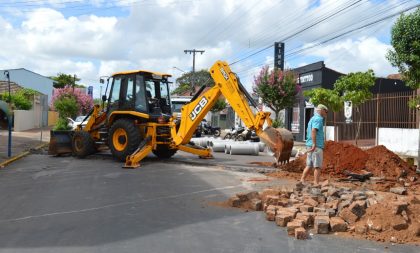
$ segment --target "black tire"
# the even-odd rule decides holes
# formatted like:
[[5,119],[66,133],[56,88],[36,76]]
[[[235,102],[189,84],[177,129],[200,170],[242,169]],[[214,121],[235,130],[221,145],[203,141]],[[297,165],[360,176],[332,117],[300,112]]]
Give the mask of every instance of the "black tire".
[[240,135],[236,137],[235,140],[236,141],[244,141],[245,140],[244,136]]
[[139,128],[135,125],[133,121],[128,119],[118,119],[111,127],[109,133],[109,147],[113,156],[120,161],[125,162],[127,156],[132,154],[138,147],[141,141],[141,138]]
[[168,145],[157,145],[157,149],[152,151],[154,155],[155,155],[159,158],[163,159],[167,159],[173,156],[177,151],[177,149],[170,149]]
[[195,133],[195,137],[201,137],[202,135],[203,134],[199,131],[196,131]]
[[223,140],[231,139],[231,135],[232,134],[228,133],[223,137]]
[[213,136],[214,134],[214,137],[219,137],[221,133],[220,129],[215,129],[214,132]]
[[72,138],[72,149],[73,155],[74,155],[79,158],[83,158],[96,152],[95,142],[89,133],[84,131],[75,131]]

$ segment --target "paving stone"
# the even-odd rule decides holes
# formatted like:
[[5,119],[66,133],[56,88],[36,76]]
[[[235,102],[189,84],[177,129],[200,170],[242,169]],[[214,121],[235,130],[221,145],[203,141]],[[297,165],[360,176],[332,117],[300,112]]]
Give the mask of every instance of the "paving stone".
[[295,238],[299,240],[306,240],[308,238],[308,234],[306,230],[304,229],[306,228],[302,228],[300,227],[295,229]]
[[295,233],[295,229],[298,228],[302,227],[303,229],[303,222],[304,221],[295,219],[287,223],[287,231],[289,235],[294,235]]
[[328,196],[338,197],[340,196],[340,192],[337,188],[333,187],[330,187],[327,193]]
[[306,198],[305,200],[304,198],[304,204],[307,205],[314,207],[315,207],[319,204],[318,203],[317,201],[310,198]]
[[293,205],[301,203],[301,201],[297,199],[289,199],[286,205],[285,206],[289,205]]
[[240,207],[241,203],[242,203],[240,199],[238,197],[234,196],[230,198],[229,197],[228,204],[229,206],[236,207]]
[[337,210],[338,208],[339,200],[334,200],[327,202],[325,205],[326,208],[331,208]]
[[401,195],[406,195],[407,193],[407,191],[405,187],[393,187],[395,188],[390,188],[390,192]]
[[313,224],[313,220],[310,215],[305,215],[301,213],[299,213],[296,215],[296,219],[298,219],[304,221],[304,225],[305,227],[310,226],[314,225]]
[[354,195],[352,194],[342,194],[340,197],[341,200],[348,200],[352,201],[354,197]]
[[369,207],[378,203],[378,202],[375,198],[371,197],[372,198],[368,198],[367,201],[367,207]]
[[315,187],[311,188],[311,194],[316,195],[321,195],[321,189],[319,188],[313,188]]
[[259,199],[258,199],[254,198],[256,199],[251,199],[250,204],[250,209],[256,211],[261,211],[262,209],[262,201]]
[[241,192],[243,193],[238,193],[235,195],[239,198],[241,202],[244,202],[248,200],[247,193]]
[[288,222],[292,221],[293,217],[293,215],[289,213],[283,212],[281,213],[276,215],[275,217],[275,221],[278,226],[284,227],[286,226]]
[[266,219],[269,221],[275,221],[276,213],[276,211],[275,210],[271,210],[267,209],[266,214]]
[[314,206],[313,212],[316,213],[325,213],[326,211],[326,209],[325,208],[315,207]]
[[[291,201],[285,198],[282,198],[278,200],[277,205],[285,207],[289,205],[289,201]],[[299,203],[299,201],[295,200],[293,200],[297,202],[295,203]]]
[[360,218],[366,213],[365,208],[365,203],[363,203],[359,201],[354,201],[348,208],[349,210],[359,218]]
[[342,210],[343,209],[347,207],[349,207],[352,202],[351,200],[344,200],[346,201],[342,201],[338,204],[337,211],[340,213]]
[[277,205],[280,198],[279,196],[275,195],[269,195],[265,197],[265,203],[269,204],[270,205]]
[[357,196],[353,199],[358,200],[366,200],[367,198],[367,196],[363,195],[365,196]]
[[312,212],[314,207],[309,205],[303,205],[298,209],[302,212]]
[[331,231],[334,232],[343,232],[347,231],[347,224],[342,218],[338,217],[331,217],[330,219],[330,223]]
[[314,220],[314,229],[317,234],[328,234],[329,232],[329,218],[326,216],[316,216]]
[[258,192],[256,191],[250,191],[252,192],[248,192],[246,195],[247,199],[250,200],[255,199],[259,199],[260,197]]
[[321,203],[326,203],[326,197],[323,195],[319,195],[317,199],[318,202]]
[[351,212],[351,211],[348,207],[343,209],[342,210],[339,214],[339,218],[340,217],[346,221],[346,222],[350,224],[354,224],[358,219],[358,216]]
[[336,209],[331,208],[327,208],[329,209],[326,209],[326,213],[330,216],[328,217],[332,217],[336,215]]

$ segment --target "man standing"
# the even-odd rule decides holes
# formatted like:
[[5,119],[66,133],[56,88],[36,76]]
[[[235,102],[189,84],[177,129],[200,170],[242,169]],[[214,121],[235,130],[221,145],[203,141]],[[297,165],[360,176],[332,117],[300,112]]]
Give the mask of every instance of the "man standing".
[[307,154],[306,167],[302,173],[301,182],[303,184],[308,173],[310,169],[314,169],[314,185],[319,185],[320,171],[322,166],[324,143],[324,119],[327,117],[328,109],[325,105],[320,104],[316,107],[314,115],[310,120],[308,124],[307,131],[307,138],[306,142]]

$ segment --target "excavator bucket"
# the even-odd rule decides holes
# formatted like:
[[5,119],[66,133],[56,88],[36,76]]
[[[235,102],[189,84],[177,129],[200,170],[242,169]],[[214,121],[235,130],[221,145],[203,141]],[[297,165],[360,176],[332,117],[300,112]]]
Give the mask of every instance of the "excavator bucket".
[[272,152],[277,164],[282,164],[288,162],[290,158],[294,142],[293,136],[291,132],[283,128],[279,128],[267,127],[259,136],[261,139],[267,146],[271,152]]
[[50,135],[50,140],[48,154],[53,155],[57,155],[68,154],[72,153],[72,138],[74,131],[57,131],[51,130]]

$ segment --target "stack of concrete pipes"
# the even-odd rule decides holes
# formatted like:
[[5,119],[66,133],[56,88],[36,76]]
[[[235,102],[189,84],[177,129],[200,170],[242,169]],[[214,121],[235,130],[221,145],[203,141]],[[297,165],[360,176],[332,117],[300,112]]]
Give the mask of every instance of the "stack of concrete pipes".
[[227,154],[236,155],[259,155],[259,152],[263,152],[265,148],[265,144],[261,142],[255,143],[257,142],[241,141],[226,140],[211,138],[192,138],[192,141],[197,145],[204,147],[209,147],[215,152],[223,152]]

